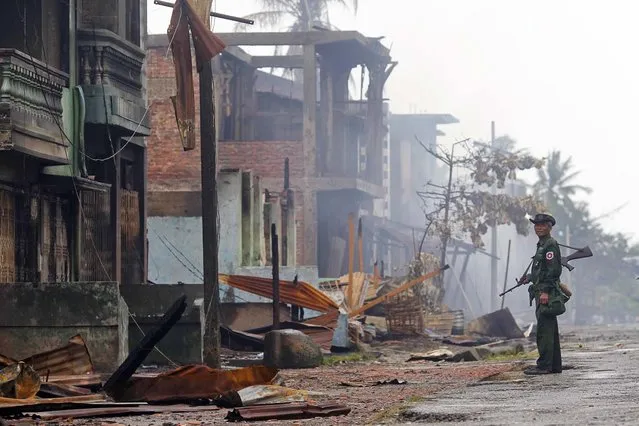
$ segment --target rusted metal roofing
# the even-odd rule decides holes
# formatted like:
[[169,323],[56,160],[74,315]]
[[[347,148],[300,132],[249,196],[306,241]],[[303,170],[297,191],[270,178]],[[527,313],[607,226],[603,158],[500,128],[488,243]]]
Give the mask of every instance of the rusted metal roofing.
[[95,387],[100,386],[105,378],[102,374],[85,374],[83,375],[67,375],[53,376],[49,377],[48,383],[52,383],[68,385],[84,387]]
[[223,370],[213,369],[203,365],[191,365],[178,368],[169,372],[153,376],[133,376],[126,389],[117,395],[117,401],[142,402],[168,402],[215,398],[228,391],[240,390],[249,386],[264,384],[270,384],[278,373],[278,369],[262,366],[254,366],[233,370]]
[[[336,311],[339,307],[335,301],[321,291],[309,284],[301,281],[296,282],[290,281],[280,280],[280,301],[283,303],[292,304],[306,308],[322,312]],[[272,279],[259,277],[236,275],[226,275],[220,274],[219,277],[220,282],[239,289],[258,295],[269,298],[273,298]]]
[[61,410],[24,412],[24,415],[34,418],[38,418],[42,420],[71,419],[89,418],[110,417],[126,415],[147,415],[165,413],[179,413],[196,412],[217,411],[221,408],[214,406],[198,406],[176,405],[163,406],[159,405],[148,405],[144,404],[136,406],[117,406],[119,404],[110,404],[116,406],[93,407],[82,408]]
[[303,419],[317,417],[326,417],[344,415],[350,414],[351,408],[340,404],[331,403],[325,404],[312,405],[305,403],[288,403],[286,404],[280,404],[262,405],[247,407],[237,408],[229,412],[226,418],[229,421],[253,421],[274,420]]
[[94,371],[89,352],[83,339],[80,335],[76,335],[69,340],[69,344],[61,348],[34,355],[22,361],[32,366],[41,377],[45,378],[48,376],[73,375],[92,373]]
[[[290,321],[285,321],[280,323],[280,329],[293,329],[301,331],[308,336],[323,349],[330,350],[332,343],[333,335],[334,331],[331,328],[323,326]],[[250,330],[246,332],[255,335],[263,335],[272,330],[272,325]]]
[[17,361],[5,356],[1,354],[0,355],[0,368],[3,367],[13,364],[17,363]]
[[235,407],[262,405],[267,405],[297,402],[306,402],[308,397],[308,391],[289,388],[277,385],[254,385],[238,391],[233,391],[225,393],[216,403],[221,406],[230,408]]

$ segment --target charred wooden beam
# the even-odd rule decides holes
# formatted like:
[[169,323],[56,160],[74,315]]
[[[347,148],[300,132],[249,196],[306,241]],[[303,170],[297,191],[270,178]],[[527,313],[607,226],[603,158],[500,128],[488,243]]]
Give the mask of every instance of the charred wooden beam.
[[179,321],[186,309],[186,295],[182,295],[164,315],[159,322],[157,327],[145,336],[131,352],[124,362],[120,366],[110,377],[105,384],[103,389],[106,394],[115,398],[124,390],[125,386],[128,381],[154,348],[157,343],[162,340],[174,325]]
[[272,55],[270,56],[253,56],[251,59],[251,65],[256,68],[279,68],[302,69],[304,65],[303,55]]

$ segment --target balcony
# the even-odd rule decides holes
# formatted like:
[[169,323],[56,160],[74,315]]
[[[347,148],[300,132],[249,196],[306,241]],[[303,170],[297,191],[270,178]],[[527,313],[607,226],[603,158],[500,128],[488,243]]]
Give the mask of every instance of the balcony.
[[85,124],[90,125],[110,125],[114,133],[121,137],[136,135],[147,137],[150,133],[148,115],[145,115],[146,108],[143,96],[143,77],[142,68],[145,55],[143,50],[112,32],[104,29],[78,30],[79,68],[79,83],[83,88],[86,104],[86,115]]
[[67,143],[62,132],[62,92],[68,81],[68,75],[15,49],[0,48],[0,151],[16,151],[42,159],[51,164],[68,164]]

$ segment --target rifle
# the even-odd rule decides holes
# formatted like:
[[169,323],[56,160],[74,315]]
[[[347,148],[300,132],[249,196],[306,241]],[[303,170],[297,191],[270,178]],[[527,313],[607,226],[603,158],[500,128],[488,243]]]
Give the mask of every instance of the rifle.
[[499,297],[503,297],[506,294],[527,283],[525,279],[533,263],[533,260],[531,260],[521,277],[519,279],[515,278],[516,283],[518,284],[506,290],[500,294],[499,293]]
[[571,272],[575,267],[567,263],[570,261],[585,258],[594,256],[588,245],[583,248],[577,248],[558,243],[558,245],[567,248],[572,249],[577,251],[568,256],[561,258],[561,264],[565,267]]
[[[567,262],[574,260],[585,258],[594,256],[588,245],[583,248],[577,248],[557,243],[563,247],[572,249],[576,251],[570,255],[561,258],[561,265],[566,268],[570,271],[574,270],[574,266],[571,265]],[[525,280],[529,270],[532,265],[533,261],[531,261],[521,277],[518,279],[516,278],[517,285],[510,288],[500,294],[499,297],[502,297],[506,294],[527,283]]]

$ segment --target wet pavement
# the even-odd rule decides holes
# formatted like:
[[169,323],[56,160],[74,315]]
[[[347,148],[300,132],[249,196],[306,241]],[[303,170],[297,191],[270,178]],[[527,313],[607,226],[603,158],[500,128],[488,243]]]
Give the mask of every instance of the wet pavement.
[[400,424],[421,423],[436,423],[478,425],[558,425],[639,424],[639,325],[625,326],[570,328],[564,327],[562,334],[563,364],[572,367],[561,374],[541,376],[524,376],[523,365],[515,371],[502,374],[467,387],[436,395],[403,412],[398,419]]

